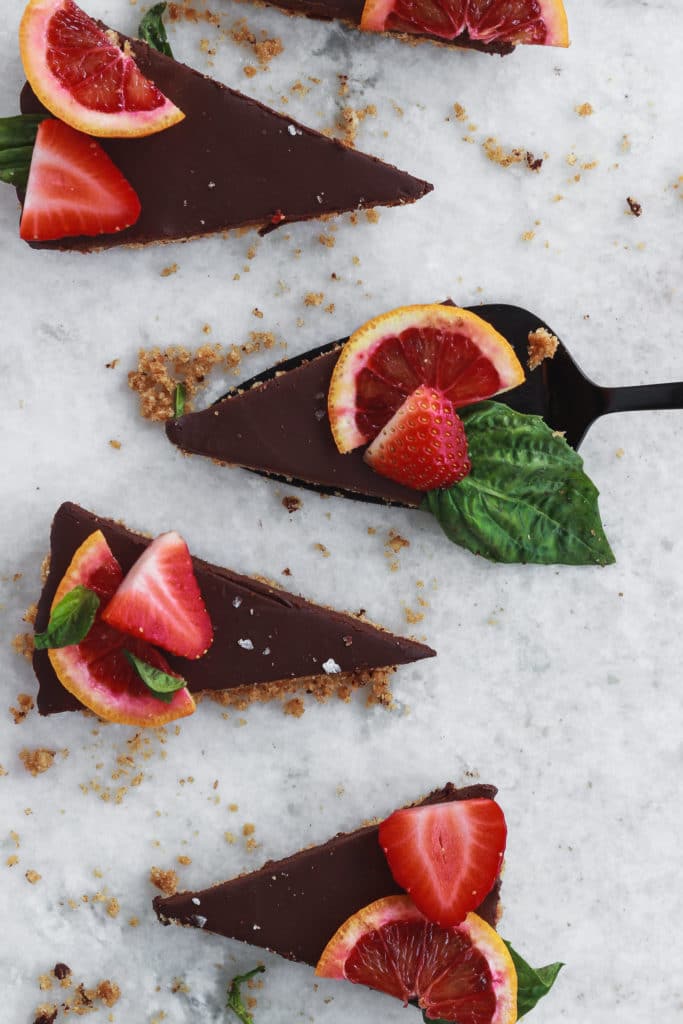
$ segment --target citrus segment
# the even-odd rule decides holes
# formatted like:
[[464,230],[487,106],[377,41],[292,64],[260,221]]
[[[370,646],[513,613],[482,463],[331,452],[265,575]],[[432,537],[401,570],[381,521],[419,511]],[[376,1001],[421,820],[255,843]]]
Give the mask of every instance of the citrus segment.
[[511,346],[490,324],[469,311],[445,305],[405,306],[371,320],[353,334],[343,348],[332,375],[328,397],[329,421],[337,448],[343,453],[373,440],[408,397],[422,385],[435,389],[455,408],[490,398],[523,383],[524,372]]
[[121,50],[116,33],[106,32],[71,0],[30,0],[23,15],[19,34],[21,55],[25,73],[36,96],[55,117],[88,134],[101,137],[132,137],[149,135],[163,130],[182,120],[184,115],[138,68],[127,44]]
[[567,47],[569,43],[567,17],[562,0],[366,0],[361,19],[361,29],[380,32],[389,31],[430,35],[449,41],[466,33],[470,39],[486,43],[503,42]]
[[428,1018],[467,1024],[512,1024],[516,1020],[517,977],[509,952],[495,930],[474,914],[470,914],[459,926],[446,929],[430,922],[418,911],[409,896],[392,896],[377,901],[355,914],[342,925],[325,948],[316,968],[317,976],[343,979],[381,991],[407,1002],[416,999]]
[[[194,700],[186,688],[177,691],[169,704],[156,699],[143,683],[125,656],[125,650],[129,650],[142,660],[171,675],[175,675],[159,652],[145,642],[127,636],[105,624],[98,615],[88,635],[80,644],[48,651],[48,656],[60,683],[84,705],[104,720],[139,726],[158,726],[190,714],[195,710]],[[96,592],[104,607],[123,580],[123,574],[101,531],[96,531],[87,538],[76,552],[55,593],[52,608],[78,583]]]

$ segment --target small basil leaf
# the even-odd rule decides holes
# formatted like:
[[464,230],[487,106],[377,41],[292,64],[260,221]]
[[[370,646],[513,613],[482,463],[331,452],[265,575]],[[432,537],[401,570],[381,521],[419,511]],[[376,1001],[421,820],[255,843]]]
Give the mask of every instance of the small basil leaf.
[[37,114],[33,115],[23,114],[10,117],[0,118],[0,149],[14,148],[26,146],[32,146],[35,140],[40,123],[52,115],[46,114]]
[[166,30],[162,18],[167,6],[165,2],[154,5],[143,17],[138,28],[138,38],[145,42],[150,46],[169,57],[174,57],[168,40]]
[[19,115],[0,119],[0,181],[24,189],[27,184],[34,144],[39,125],[48,115]]
[[517,975],[518,981],[517,1014],[519,1020],[534,1008],[540,999],[544,997],[551,989],[564,963],[558,962],[534,969],[514,949],[510,943],[504,940],[513,961]]
[[253,1016],[249,1013],[242,1000],[240,986],[257,974],[265,972],[265,967],[260,965],[252,970],[242,975],[236,976],[231,982],[227,992],[227,1000],[226,1007],[234,1012],[239,1019],[244,1024],[254,1024],[253,1020]]
[[496,402],[483,402],[459,412],[465,426],[472,471],[465,479],[449,488],[428,492],[421,506],[436,517],[449,539],[475,553],[497,562],[582,565],[614,563],[614,557],[604,533],[598,507],[598,491],[585,473],[581,457],[539,417],[520,413]]
[[88,634],[94,622],[101,601],[95,592],[79,584],[66,594],[52,610],[47,629],[43,632],[34,635],[34,642],[36,649],[56,649],[70,646],[80,643]]
[[174,396],[174,418],[180,418],[183,414],[185,409],[186,395],[186,390],[183,383],[179,382],[176,385]]
[[139,658],[128,650],[124,650],[125,656],[137,673],[140,679],[156,698],[166,703],[171,703],[174,693],[186,686],[186,680],[171,675],[153,666]]
[[423,1021],[427,1024],[452,1024],[452,1022],[448,1022],[440,1019],[432,1018],[428,1017],[425,1011],[423,1009]]

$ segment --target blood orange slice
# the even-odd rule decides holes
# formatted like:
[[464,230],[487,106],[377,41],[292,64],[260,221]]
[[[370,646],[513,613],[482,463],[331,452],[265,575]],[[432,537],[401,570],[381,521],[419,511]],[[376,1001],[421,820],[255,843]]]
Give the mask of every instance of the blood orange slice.
[[487,43],[498,41],[520,44],[551,45],[565,47],[569,45],[567,17],[562,0],[366,0],[361,19],[361,28],[370,31],[390,31],[429,35],[448,40],[453,39],[466,33],[471,39]]
[[371,320],[353,334],[342,350],[332,375],[328,397],[329,421],[337,448],[343,453],[374,440],[408,397],[423,386],[437,391],[455,408],[484,400],[523,383],[524,372],[511,346],[490,324],[469,311],[444,305],[405,306]]
[[341,926],[325,948],[316,968],[316,975],[330,978],[343,979],[381,991],[407,1002],[416,999],[428,1018],[465,1024],[512,1024],[517,1018],[517,975],[509,952],[496,931],[475,914],[470,913],[460,925],[446,929],[429,922],[417,909],[409,896],[394,896],[379,900],[358,912]]
[[21,55],[26,76],[37,97],[54,116],[83,132],[98,137],[132,137],[149,135],[163,130],[182,120],[184,115],[138,68],[126,45],[121,50],[115,33],[106,32],[71,0],[30,0],[23,15],[19,36]]
[[[176,691],[168,703],[155,698],[143,683],[125,655],[127,649],[138,658],[170,675],[175,675],[159,652],[148,644],[123,634],[102,622],[99,615],[85,639],[77,645],[48,650],[48,656],[60,683],[86,707],[106,721],[139,726],[158,726],[190,714],[195,710],[194,700],[186,688]],[[78,583],[96,592],[103,608],[123,580],[123,574],[101,531],[96,531],[88,537],[78,549],[57,589],[52,605],[53,609]]]

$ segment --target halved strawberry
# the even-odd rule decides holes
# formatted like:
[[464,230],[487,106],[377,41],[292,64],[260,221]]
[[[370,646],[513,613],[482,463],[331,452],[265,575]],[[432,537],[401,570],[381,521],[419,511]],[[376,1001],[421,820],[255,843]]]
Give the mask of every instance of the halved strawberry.
[[157,537],[133,565],[102,614],[102,619],[111,626],[125,633],[139,637],[172,653],[188,658],[199,658],[206,652],[213,639],[213,629],[195,576],[190,553],[183,539],[175,531]]
[[39,126],[32,156],[20,227],[21,238],[27,241],[41,241],[77,236],[91,236],[123,230],[138,221],[141,210],[141,204],[133,188],[96,141],[58,120],[47,119]]
[[443,927],[451,927],[463,921],[468,913],[477,908],[492,888],[499,873],[505,849],[507,830],[503,812],[495,801],[488,799],[473,799],[398,810],[381,824],[379,830],[379,841],[386,855],[394,879],[408,893],[419,910],[431,921]]
[[437,389],[422,385],[409,395],[366,451],[364,458],[376,472],[417,491],[427,491],[448,487],[466,477],[471,469],[464,427],[451,402]]

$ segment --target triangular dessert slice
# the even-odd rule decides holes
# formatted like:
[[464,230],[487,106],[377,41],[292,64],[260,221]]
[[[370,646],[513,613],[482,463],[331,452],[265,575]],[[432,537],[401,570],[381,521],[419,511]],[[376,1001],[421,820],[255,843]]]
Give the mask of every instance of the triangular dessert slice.
[[[154,898],[154,908],[161,922],[193,926],[266,949],[288,959],[316,965],[325,947],[338,928],[355,913],[376,900],[404,892],[393,878],[378,838],[379,825],[369,825],[350,833],[339,834],[323,844],[305,849],[282,860],[268,862],[259,870],[196,892],[191,891]],[[419,803],[424,805],[480,798],[494,799],[497,791],[494,786],[478,785],[459,789],[449,783]],[[494,927],[499,914],[500,877],[476,912]]]
[[[120,38],[120,45],[129,47],[141,72],[186,114],[184,120],[165,131],[142,138],[97,140],[136,192],[142,207],[138,222],[116,233],[32,243],[39,247],[87,251],[119,245],[179,241],[245,226],[267,229],[283,224],[353,210],[410,203],[430,192],[433,186],[373,157],[354,150],[307,127],[133,39]],[[28,84],[21,94],[22,113],[45,112]]]
[[[375,472],[364,460],[364,450],[359,448],[341,455],[334,441],[329,422],[327,402],[330,380],[342,346],[347,339],[342,339],[279,364],[243,383],[208,408],[167,422],[166,431],[168,438],[185,452],[207,456],[217,461],[250,469],[272,478],[286,481],[312,489],[358,499],[399,505],[411,508],[419,507],[424,495]],[[537,317],[518,308],[504,305],[468,307],[507,338],[520,360],[526,360],[529,332],[545,326]],[[536,374],[523,385],[500,396],[500,401],[547,417],[547,399],[540,378]]]
[[[260,579],[244,576],[194,557],[193,568],[214,630],[214,640],[206,655],[195,661],[168,655],[169,666],[184,677],[190,692],[216,694],[222,700],[265,700],[298,690],[322,695],[371,683],[381,687],[392,667],[433,656],[435,652],[426,645],[394,635],[362,619],[319,606]],[[67,502],[60,507],[52,523],[49,572],[38,605],[36,632],[46,629],[54,595],[76,550],[94,531],[101,530],[125,575],[151,541],[111,520],[104,519],[76,505]],[[44,715],[81,708],[79,702],[61,686],[45,650],[35,650],[33,664],[39,682],[38,709]]]

